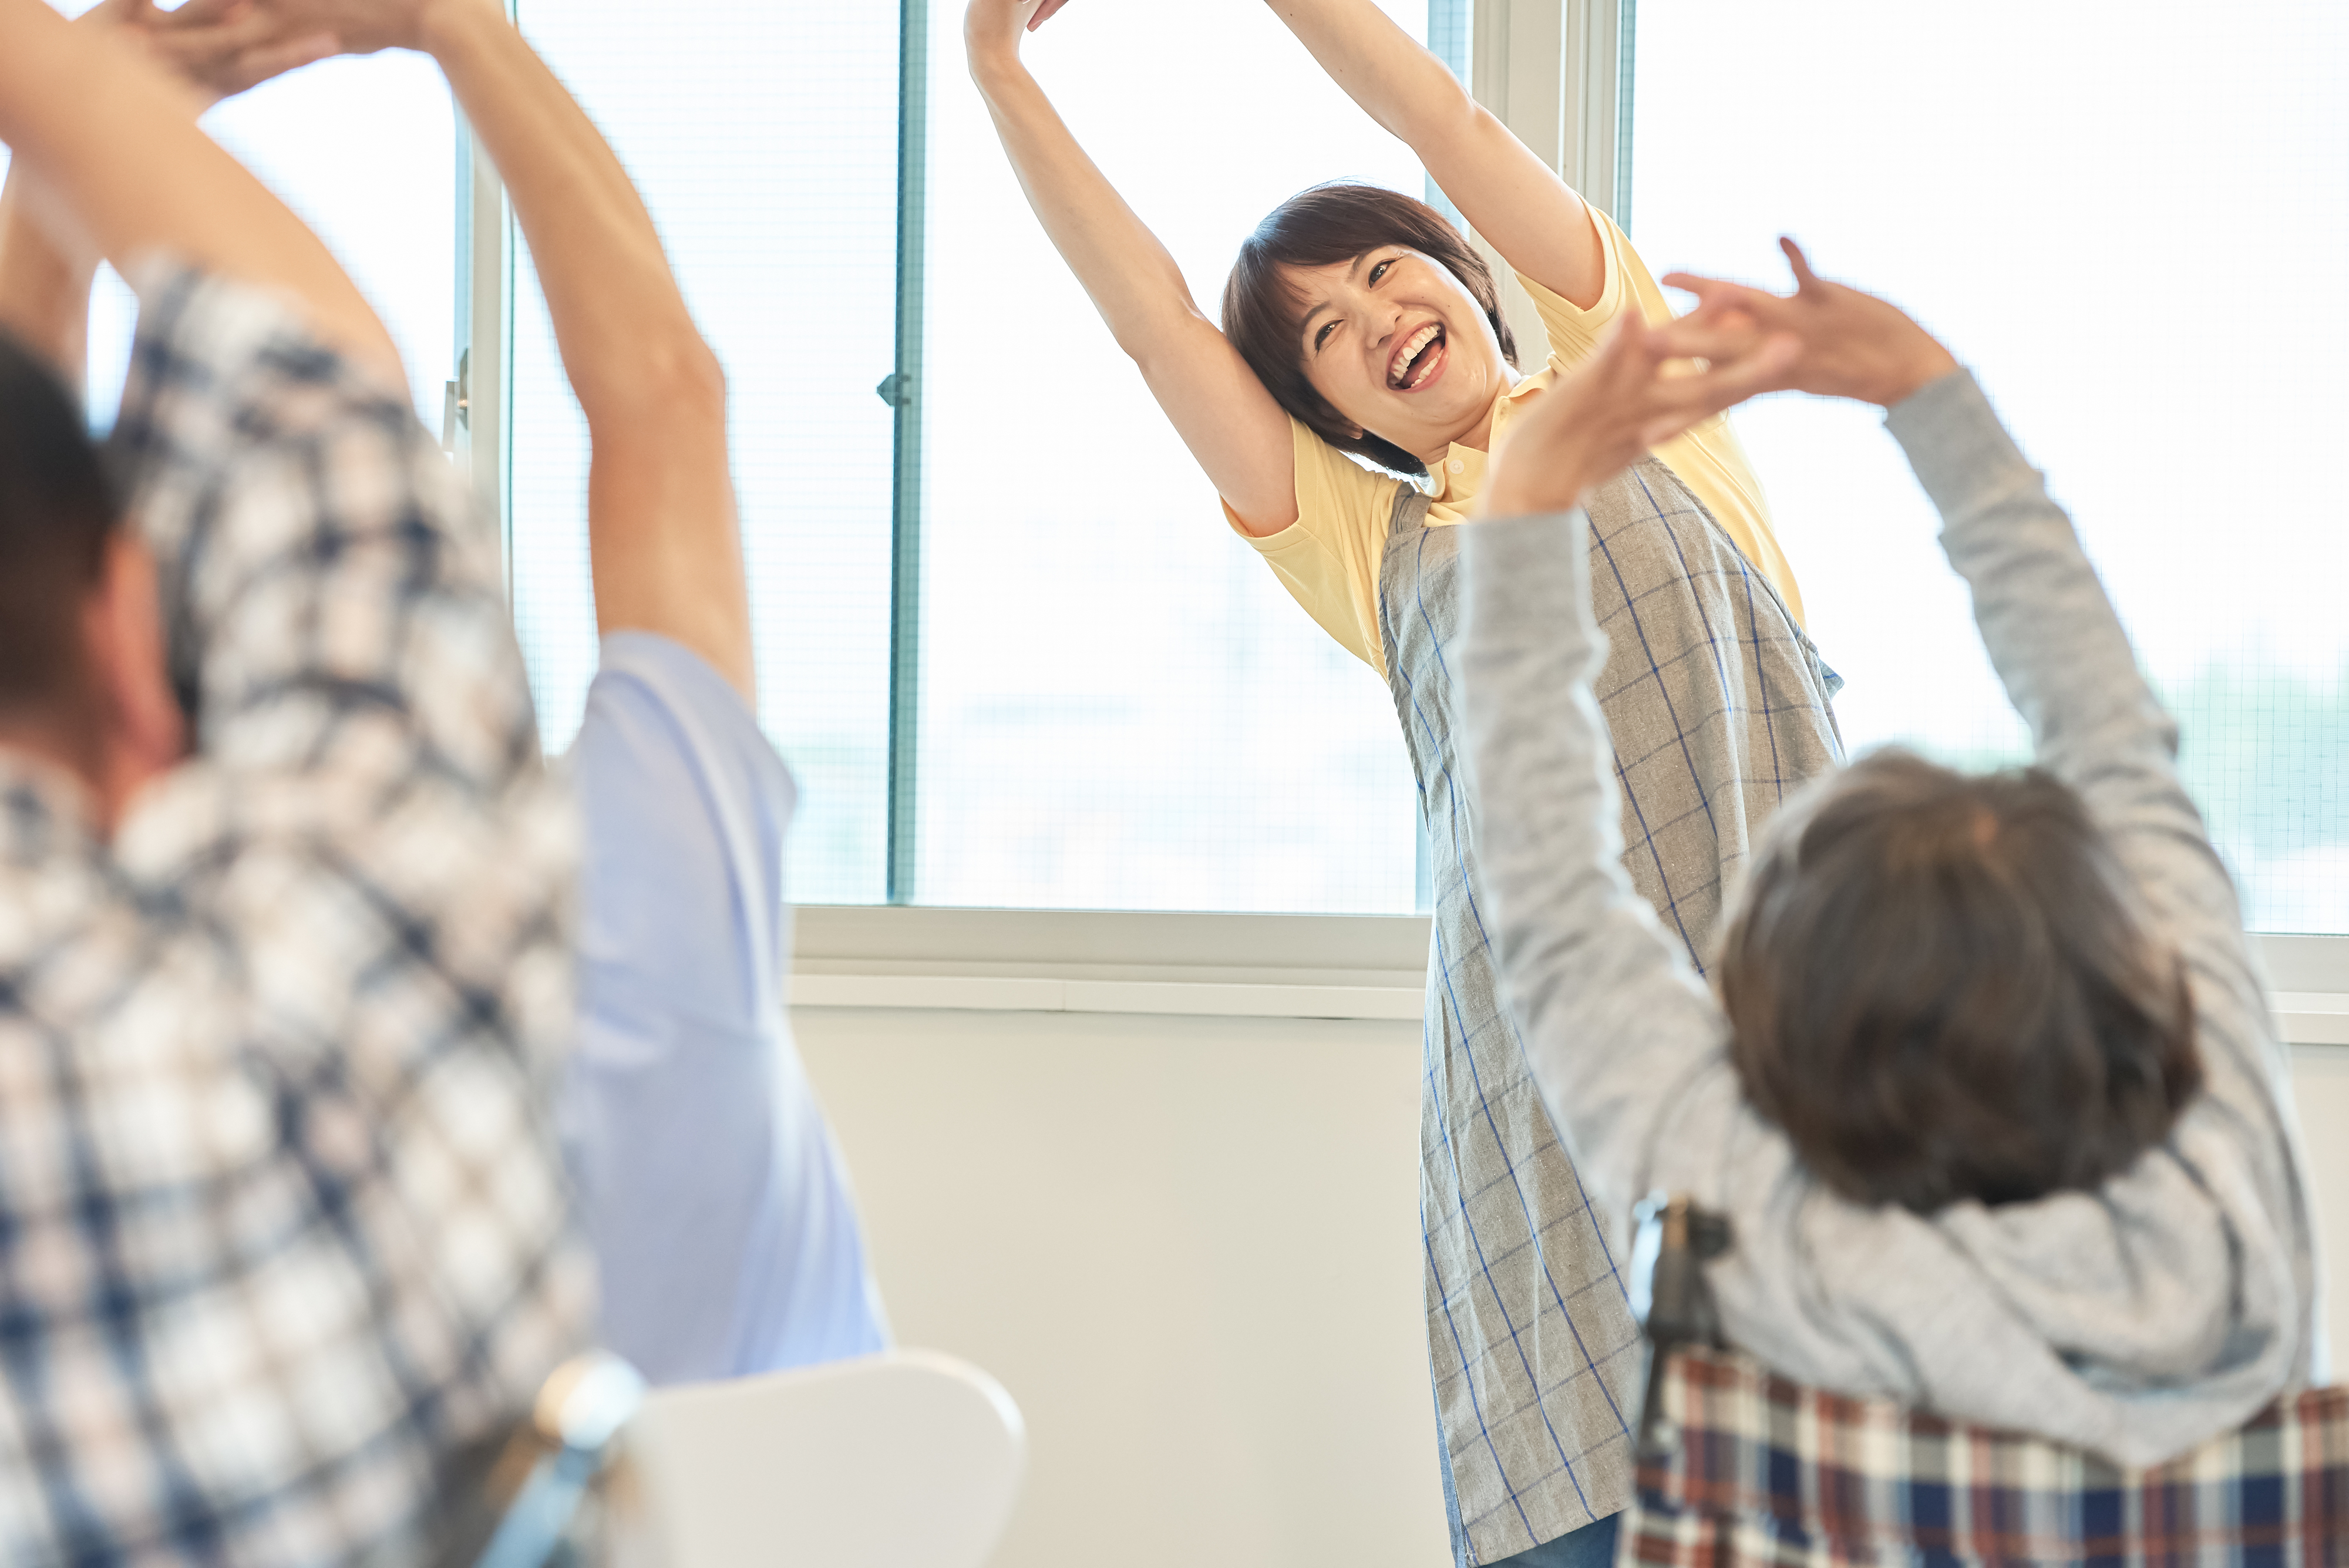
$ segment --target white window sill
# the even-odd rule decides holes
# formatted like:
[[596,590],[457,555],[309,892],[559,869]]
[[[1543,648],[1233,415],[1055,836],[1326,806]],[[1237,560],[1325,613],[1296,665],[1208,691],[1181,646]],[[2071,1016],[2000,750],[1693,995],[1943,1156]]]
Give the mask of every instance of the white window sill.
[[[791,1003],[796,1007],[1416,1021],[1422,1016],[1427,922],[1423,917],[1284,916],[813,907],[799,910]],[[2349,938],[2261,938],[2271,977],[2282,986],[2271,997],[2283,1037],[2294,1045],[2349,1047]]]

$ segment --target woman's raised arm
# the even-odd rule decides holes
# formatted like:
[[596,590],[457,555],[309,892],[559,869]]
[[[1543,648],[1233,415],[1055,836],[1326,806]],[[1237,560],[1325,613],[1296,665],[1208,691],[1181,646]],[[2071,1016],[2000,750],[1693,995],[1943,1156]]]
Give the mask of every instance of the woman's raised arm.
[[1477,103],[1445,65],[1401,29],[1373,0],[1267,0],[1273,10],[1334,80],[1371,118],[1411,147],[1429,173],[1475,229],[1514,267],[1578,306],[1595,306],[1605,289],[1604,254],[1584,200],[1492,114]]
[[1191,452],[1247,531],[1260,536],[1278,532],[1298,518],[1289,419],[1212,321],[1200,311],[1171,254],[1130,209],[1076,141],[1019,57],[1019,42],[1040,0],[973,0],[966,15],[966,40],[972,73],[1033,211]]

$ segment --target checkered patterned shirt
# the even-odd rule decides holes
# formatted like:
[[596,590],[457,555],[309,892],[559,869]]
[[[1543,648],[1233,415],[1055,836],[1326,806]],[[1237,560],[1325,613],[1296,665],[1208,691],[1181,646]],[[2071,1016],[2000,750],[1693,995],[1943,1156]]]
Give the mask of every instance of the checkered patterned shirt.
[[164,585],[175,667],[199,704],[198,753],[140,794],[110,845],[93,835],[76,787],[23,756],[0,753],[0,1560],[11,1564],[412,1561],[440,1455],[496,1425],[585,1337],[592,1308],[543,1110],[566,1029],[573,824],[543,777],[528,694],[500,587],[496,544],[397,389],[326,349],[274,299],[219,279],[154,270],[115,441]]
[[2248,1564],[2349,1564],[2349,1388],[2302,1391],[2169,1463],[2130,1469],[2049,1441],[1947,1420],[1882,1399],[1848,1398],[1776,1376],[1742,1355],[1682,1351],[1666,1357],[1660,1382],[1664,1442],[1640,1463],[1637,1497],[1623,1520],[1619,1561],[1659,1568],[1840,1568],[1886,1564],[2095,1563],[2112,1568],[2228,1568]]

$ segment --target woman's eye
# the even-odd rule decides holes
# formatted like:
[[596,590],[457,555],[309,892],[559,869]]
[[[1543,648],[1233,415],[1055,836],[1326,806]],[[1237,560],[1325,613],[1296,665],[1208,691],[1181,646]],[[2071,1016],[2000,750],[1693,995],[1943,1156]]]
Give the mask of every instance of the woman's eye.
[[1369,274],[1369,283],[1374,287],[1384,274],[1394,263],[1390,259],[1375,265]]
[[1319,350],[1335,329],[1336,323],[1325,323],[1315,334],[1313,345],[1316,351]]

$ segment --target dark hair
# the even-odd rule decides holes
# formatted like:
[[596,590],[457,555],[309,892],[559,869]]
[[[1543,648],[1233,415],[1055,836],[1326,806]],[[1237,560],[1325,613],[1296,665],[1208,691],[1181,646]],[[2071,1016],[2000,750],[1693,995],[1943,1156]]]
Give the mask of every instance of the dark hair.
[[1847,1198],[1927,1213],[1965,1198],[1993,1205],[2099,1185],[2163,1139],[2202,1081],[2181,961],[2147,939],[2112,848],[2070,787],[2037,768],[1969,777],[1899,750],[1875,753],[1789,801],[1765,829],[1724,924],[1715,977],[1733,1030],[1733,1055],[1749,1100],[1787,1134],[1814,1173]]
[[1283,269],[1349,262],[1381,245],[1402,245],[1441,263],[1464,285],[1484,310],[1510,364],[1517,363],[1514,337],[1502,316],[1494,280],[1484,260],[1452,224],[1429,205],[1390,189],[1333,182],[1309,188],[1276,207],[1243,243],[1224,290],[1223,332],[1280,405],[1336,449],[1361,454],[1391,470],[1414,475],[1426,472],[1423,459],[1366,431],[1361,434],[1312,387],[1305,373],[1301,336],[1305,304]]
[[78,612],[102,576],[105,546],[118,516],[113,493],[75,400],[46,366],[4,331],[0,331],[0,715],[39,710],[46,718],[73,725],[83,720],[78,701],[84,673]]

